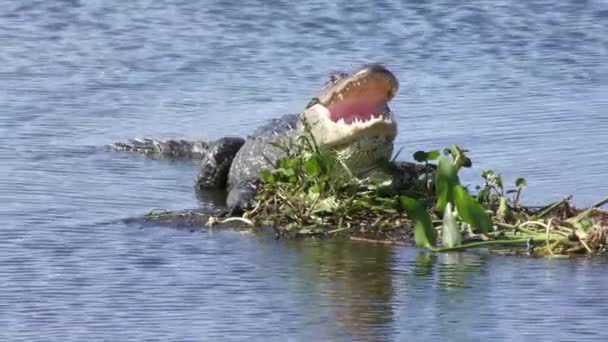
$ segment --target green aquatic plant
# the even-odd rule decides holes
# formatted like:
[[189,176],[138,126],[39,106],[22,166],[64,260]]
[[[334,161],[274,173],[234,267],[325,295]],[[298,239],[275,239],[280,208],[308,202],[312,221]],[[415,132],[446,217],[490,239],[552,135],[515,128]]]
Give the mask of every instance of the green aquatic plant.
[[[586,252],[590,254],[599,254],[604,253],[608,244],[608,214],[597,209],[608,202],[608,198],[598,202],[590,208],[575,214],[570,205],[568,199],[561,200],[539,210],[535,210],[522,206],[520,202],[521,191],[528,185],[524,178],[516,178],[514,189],[505,190],[501,176],[492,170],[484,170],[481,175],[485,182],[476,195],[472,195],[459,183],[458,172],[461,167],[470,166],[470,160],[463,155],[463,150],[454,147],[444,150],[444,155],[438,157],[438,164],[436,178],[436,194],[437,198],[434,210],[412,212],[417,203],[404,204],[404,208],[414,222],[414,227],[422,226],[426,229],[415,229],[413,234],[426,235],[415,237],[418,247],[425,247],[434,251],[449,251],[503,245],[526,245],[525,253],[545,254],[552,257],[569,253]],[[437,247],[425,241],[433,241],[434,233],[428,233],[436,229],[442,230],[442,247]],[[469,241],[461,244],[464,233],[468,235]],[[429,226],[429,222],[441,223],[438,227]],[[597,214],[595,220],[588,218],[593,213]],[[441,219],[433,212],[444,213]],[[456,207],[457,211],[452,211],[452,206]]]
[[483,183],[474,194],[460,183],[459,171],[473,166],[467,150],[454,145],[442,150],[418,151],[412,157],[417,161],[424,164],[423,173],[417,183],[396,192],[387,190],[393,185],[391,177],[381,172],[373,173],[366,177],[355,177],[330,148],[321,150],[307,130],[295,140],[285,141],[273,145],[286,153],[284,157],[260,174],[256,207],[244,214],[254,223],[271,225],[282,235],[308,236],[313,235],[333,236],[337,235],[356,236],[371,236],[385,240],[412,239],[416,246],[439,252],[485,247],[509,246],[508,252],[519,251],[530,254],[559,255],[571,253],[603,253],[608,245],[608,215],[597,208],[608,201],[601,201],[585,211],[575,210],[565,198],[539,210],[521,205],[521,195],[528,182],[522,178],[517,178],[512,188],[506,189],[501,175],[492,170],[484,170],[481,175]]

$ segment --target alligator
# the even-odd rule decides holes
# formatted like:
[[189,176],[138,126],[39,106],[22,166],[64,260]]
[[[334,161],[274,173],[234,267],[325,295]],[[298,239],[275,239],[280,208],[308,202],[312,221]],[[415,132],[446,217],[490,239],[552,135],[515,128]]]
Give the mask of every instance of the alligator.
[[304,122],[308,133],[312,135],[320,148],[332,149],[355,177],[362,177],[379,170],[390,173],[396,186],[401,187],[415,179],[422,171],[422,166],[412,163],[391,161],[394,140],[397,134],[397,124],[388,105],[398,91],[399,83],[394,74],[381,64],[367,64],[349,73],[334,73],[318,95],[311,99],[300,114],[290,114],[274,119],[257,129],[249,137],[225,137],[213,142],[176,140],[135,139],[125,143],[121,142],[111,145],[116,150],[138,152],[144,154],[165,157],[201,159],[201,169],[194,183],[197,190],[214,189],[227,189],[226,207],[229,213],[234,215],[254,206],[256,190],[261,170],[271,168],[278,159],[285,156],[285,151],[271,144],[284,139],[294,139],[304,131]]

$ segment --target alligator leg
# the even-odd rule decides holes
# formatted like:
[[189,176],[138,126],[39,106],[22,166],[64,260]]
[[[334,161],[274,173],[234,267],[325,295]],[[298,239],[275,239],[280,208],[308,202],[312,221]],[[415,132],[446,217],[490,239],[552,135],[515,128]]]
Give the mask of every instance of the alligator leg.
[[259,179],[256,178],[252,179],[248,179],[234,186],[229,190],[226,202],[228,209],[228,213],[230,216],[234,216],[242,214],[244,210],[253,208],[255,205],[255,196],[257,192],[257,187],[259,183]]
[[234,157],[245,142],[244,138],[232,137],[225,137],[208,144],[208,147],[202,161],[200,170],[195,181],[195,189],[200,190],[214,188],[222,188],[226,190],[228,174]]

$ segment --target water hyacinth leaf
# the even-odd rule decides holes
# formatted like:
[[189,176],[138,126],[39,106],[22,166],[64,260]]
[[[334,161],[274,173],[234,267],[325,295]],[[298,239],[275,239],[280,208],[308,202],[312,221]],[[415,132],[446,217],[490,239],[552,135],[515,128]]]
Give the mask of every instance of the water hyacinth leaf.
[[438,150],[433,150],[428,152],[427,153],[427,157],[426,155],[427,160],[436,160],[440,155],[440,151]]
[[481,204],[475,200],[472,196],[470,196],[462,186],[458,185],[454,187],[454,198],[458,214],[465,222],[478,229],[483,233],[491,232],[493,224],[490,218]]
[[515,183],[516,187],[522,188],[527,186],[527,182],[525,178],[520,178],[522,177],[515,179]]
[[451,203],[447,203],[443,218],[442,235],[442,240],[443,246],[448,248],[453,247],[460,246],[462,242],[462,235],[460,231],[459,226],[456,219],[456,212],[452,210],[452,206]]
[[431,218],[422,205],[414,199],[403,195],[400,199],[402,207],[404,208],[408,216],[414,222],[414,238],[417,247],[432,247],[436,244],[437,234],[432,224]]
[[428,160],[428,156],[426,152],[424,151],[417,151],[413,154],[413,158],[418,162],[424,162]]
[[451,161],[445,156],[440,156],[436,173],[436,185],[435,187],[437,200],[436,205],[437,210],[442,213],[447,203],[452,202],[454,197],[453,190],[455,186],[459,185],[459,179],[457,173],[457,169]]
[[436,160],[440,155],[439,149],[426,152],[424,151],[416,151],[413,155],[413,157],[416,161],[421,162],[425,162],[433,160]]

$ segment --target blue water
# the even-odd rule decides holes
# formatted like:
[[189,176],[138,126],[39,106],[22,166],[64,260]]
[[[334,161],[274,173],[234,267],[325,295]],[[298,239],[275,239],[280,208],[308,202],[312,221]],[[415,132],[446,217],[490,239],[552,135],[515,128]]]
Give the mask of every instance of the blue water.
[[492,168],[502,173],[508,182],[522,175],[529,181],[522,200],[537,205],[572,194],[577,205],[588,205],[608,194],[608,96],[608,4],[604,1],[408,1],[269,2],[159,1],[12,1],[0,0],[0,319],[0,339],[5,340],[383,340],[604,340],[608,337],[602,328],[608,309],[603,286],[608,280],[608,265],[601,260],[545,261],[472,254],[428,255],[417,250],[334,241],[281,241],[230,232],[191,232],[162,227],[141,228],[113,222],[158,208],[179,209],[201,205],[191,189],[196,167],[188,162],[157,160],[104,150],[103,145],[135,137],[215,139],[224,135],[245,135],[268,118],[300,111],[334,70],[347,70],[370,61],[383,62],[400,78],[401,90],[390,106],[398,117],[400,158],[408,160],[414,151],[456,144],[469,149],[475,166],[463,176],[466,181],[477,185],[481,169]]

